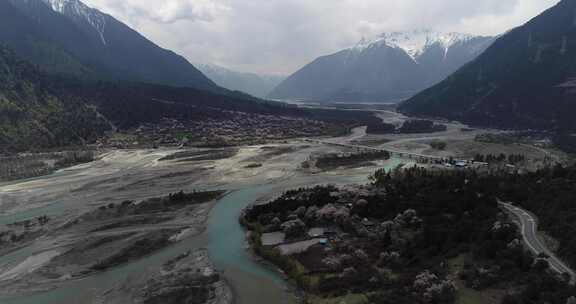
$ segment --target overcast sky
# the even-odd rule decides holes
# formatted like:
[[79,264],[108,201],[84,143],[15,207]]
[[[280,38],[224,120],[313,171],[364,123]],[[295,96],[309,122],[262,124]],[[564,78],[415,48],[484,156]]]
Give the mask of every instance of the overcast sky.
[[407,30],[429,28],[442,31],[454,31],[474,34],[495,35],[522,24],[554,4],[559,0],[339,0],[82,0],[87,4],[110,14],[134,28],[161,46],[178,52],[193,62],[213,63],[237,70],[262,73],[290,73],[319,56],[334,52],[354,44],[363,37],[371,37],[386,31]]

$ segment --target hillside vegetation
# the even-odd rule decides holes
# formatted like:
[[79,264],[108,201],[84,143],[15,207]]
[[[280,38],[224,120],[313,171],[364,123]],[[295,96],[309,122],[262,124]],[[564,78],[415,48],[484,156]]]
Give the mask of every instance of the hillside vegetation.
[[42,74],[32,65],[17,58],[14,53],[4,47],[0,47],[0,152],[32,148],[43,148],[79,144],[94,140],[110,127],[106,121],[94,108],[84,103],[78,98],[63,95],[55,90],[51,81]]
[[[488,303],[519,304],[539,303],[564,304],[576,294],[573,288],[551,271],[547,262],[532,254],[523,246],[521,232],[498,207],[497,197],[504,194],[506,187],[497,184],[511,182],[510,186],[525,186],[506,173],[480,175],[472,171],[431,171],[419,168],[391,171],[379,170],[372,177],[373,184],[359,187],[351,186],[343,187],[323,186],[293,190],[266,204],[256,205],[246,210],[242,219],[243,224],[253,231],[250,240],[254,251],[283,270],[303,292],[305,303],[340,303],[348,296],[355,295],[364,299],[357,303],[399,304],[403,303],[438,304]],[[568,219],[563,225],[557,221],[553,226],[565,226],[562,241],[569,239],[571,223]],[[284,239],[279,245],[263,242],[271,236],[280,234]],[[573,198],[574,189],[555,192],[565,199]],[[571,171],[557,171],[556,176],[560,176]],[[555,202],[553,206],[559,210],[565,208]],[[562,249],[568,256],[572,246]],[[315,233],[322,233],[318,240]]]
[[438,116],[461,121],[476,125],[508,128],[557,130],[561,133],[569,133],[576,130],[576,124],[573,118],[576,113],[576,107],[573,102],[575,90],[576,63],[573,59],[576,54],[576,31],[574,31],[574,12],[576,8],[576,1],[564,0],[522,26],[514,29],[502,36],[478,58],[439,84],[413,97],[400,106],[400,110],[406,113],[427,116]]
[[[367,123],[376,123],[380,120],[368,112],[358,112],[351,118],[347,111],[303,109],[281,103],[262,100],[237,92],[216,93],[185,87],[175,87],[133,82],[87,81],[72,77],[54,76],[23,60],[8,48],[0,45],[0,153],[36,150],[94,143],[108,131],[125,130],[137,127],[145,123],[159,123],[168,118],[184,122],[225,121],[236,113],[271,115],[275,117],[285,117],[300,118],[310,122],[317,121],[327,122],[341,129]],[[240,127],[251,128],[249,124]]]

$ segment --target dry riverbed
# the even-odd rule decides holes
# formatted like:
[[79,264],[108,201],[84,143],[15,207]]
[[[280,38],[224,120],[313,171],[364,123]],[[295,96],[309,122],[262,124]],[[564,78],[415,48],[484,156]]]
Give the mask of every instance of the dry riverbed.
[[[44,250],[29,257],[18,263],[4,265],[0,278],[0,289],[5,296],[26,291],[51,289],[69,280],[80,279],[93,274],[117,267],[141,258],[190,237],[196,236],[205,230],[209,213],[216,200],[225,194],[224,190],[211,192],[177,193],[164,197],[147,199],[139,202],[125,201],[119,204],[113,203],[96,208],[60,225],[49,224],[50,217],[18,223],[7,227],[23,227],[24,233],[18,230],[13,235],[26,234],[27,229],[34,229],[37,242],[30,242],[31,237],[23,237],[21,242],[18,237],[3,242],[3,249],[9,252],[11,248],[16,249],[28,245],[41,245]],[[42,229],[36,228],[43,223]]]
[[221,275],[216,271],[209,258],[207,251],[203,249],[189,251],[170,260],[157,269],[150,270],[146,274],[135,277],[131,277],[105,293],[101,299],[101,303],[116,304],[142,303],[149,304],[178,304],[182,303],[199,304],[229,304],[233,303],[232,291]]
[[[224,193],[218,193],[208,201],[196,199],[173,205],[165,195],[172,193],[228,189],[232,190],[247,186],[286,181],[308,174],[300,170],[300,164],[312,154],[330,151],[334,148],[293,141],[274,144],[221,149],[149,150],[123,150],[106,152],[93,162],[66,169],[45,177],[0,184],[0,298],[11,298],[52,289],[130,264],[180,242],[196,237],[206,229],[206,221],[215,201]],[[366,175],[375,169],[367,166],[361,174]],[[93,290],[94,295],[103,294],[106,290]],[[321,176],[312,178],[322,182]],[[346,174],[338,171],[331,174]]]

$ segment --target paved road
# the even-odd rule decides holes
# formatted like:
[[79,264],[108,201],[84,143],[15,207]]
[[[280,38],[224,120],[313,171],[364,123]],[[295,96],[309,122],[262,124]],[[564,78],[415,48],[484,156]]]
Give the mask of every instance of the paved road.
[[537,234],[538,228],[537,220],[534,215],[524,210],[509,203],[500,202],[500,206],[504,209],[515,215],[518,225],[520,226],[522,235],[525,243],[536,256],[543,253],[549,256],[548,261],[552,269],[559,273],[569,273],[572,279],[572,283],[576,281],[576,273],[571,269],[549,250],[540,239]]

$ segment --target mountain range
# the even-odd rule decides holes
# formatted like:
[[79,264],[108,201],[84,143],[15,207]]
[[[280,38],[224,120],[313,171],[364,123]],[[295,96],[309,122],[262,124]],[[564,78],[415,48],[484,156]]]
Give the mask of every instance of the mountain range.
[[205,76],[184,58],[171,51],[161,48],[137,32],[111,16],[89,7],[78,0],[2,0],[0,4],[0,43],[10,47],[20,56],[40,66],[43,70],[53,73],[71,75],[91,80],[96,79],[133,81],[195,88],[216,91],[221,89]]
[[417,31],[385,33],[375,39],[369,40],[364,39],[355,46],[327,56],[320,57],[296,72],[275,88],[269,97],[276,99],[290,99],[320,101],[368,102],[384,102],[397,101],[407,98],[440,81],[480,54],[494,41],[493,37],[475,36],[457,33],[441,33],[429,30],[415,30]]
[[[348,114],[297,109],[229,90],[239,90],[260,97],[281,79],[237,72],[215,66],[200,66],[208,77],[181,56],[160,47],[112,17],[85,5],[78,0],[0,0],[0,152],[20,151],[35,147],[54,147],[92,142],[106,131],[133,127],[145,122],[155,122],[167,117],[188,120],[216,118],[224,111],[296,116],[329,121],[357,123],[358,112],[353,118]],[[496,38],[437,32],[427,30],[389,33],[372,40],[363,40],[354,47],[317,59],[283,81],[268,95],[272,98],[324,101],[382,102],[409,98],[398,107],[400,111],[412,116],[439,117],[461,121],[474,125],[504,128],[550,130],[561,136],[573,138],[576,131],[576,19],[576,1],[564,0],[530,21]],[[375,117],[362,116],[364,123]]]
[[281,82],[286,78],[286,76],[258,74],[254,73],[245,73],[236,71],[213,64],[196,64],[195,66],[204,73],[204,74],[218,85],[224,88],[235,91],[241,91],[256,97],[264,98]]
[[444,117],[477,125],[505,128],[554,130],[563,133],[576,131],[576,67],[576,1],[564,0],[527,23],[508,32],[500,37],[480,56],[440,83],[424,91],[403,103],[400,107],[400,111],[413,115]]
[[[108,131],[123,130],[138,126],[143,123],[156,123],[168,118],[186,121],[218,120],[223,118],[225,111],[282,116],[308,117],[312,119],[329,119],[335,115],[318,112],[305,111],[278,103],[260,100],[245,94],[219,94],[209,91],[186,87],[169,86],[145,83],[116,81],[87,81],[72,77],[55,75],[39,69],[37,65],[31,64],[6,47],[0,45],[0,153],[9,153],[92,143]],[[349,118],[341,117],[336,120],[343,121]]]
[[218,86],[182,57],[170,51],[162,49],[132,29],[108,15],[87,6],[77,0],[2,0],[0,4],[0,153],[76,145],[94,141],[108,131],[133,127],[145,122],[155,122],[167,117],[192,120],[218,118],[224,110],[239,111],[249,113],[284,114],[295,112],[280,105],[259,100],[243,93],[229,91]]

